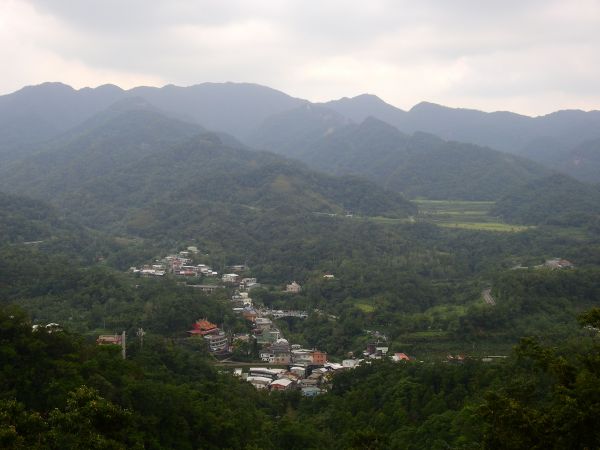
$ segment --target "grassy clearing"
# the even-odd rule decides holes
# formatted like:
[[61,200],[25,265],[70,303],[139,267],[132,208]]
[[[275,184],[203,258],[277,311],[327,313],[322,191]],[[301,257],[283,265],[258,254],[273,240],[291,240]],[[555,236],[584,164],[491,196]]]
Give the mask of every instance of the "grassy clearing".
[[556,236],[568,239],[572,239],[582,241],[586,241],[591,238],[595,237],[592,232],[583,228],[567,227],[545,226],[545,229],[551,230],[552,234]]
[[375,307],[374,306],[367,303],[356,303],[355,306],[360,310],[365,313],[371,313],[375,311]]
[[415,217],[411,216],[406,218],[393,218],[378,216],[359,216],[356,215],[352,216],[338,216],[350,220],[359,220],[391,225],[413,223],[417,222],[416,221]]
[[482,222],[466,222],[464,223],[459,222],[455,223],[439,223],[438,225],[443,227],[476,230],[499,232],[519,232],[527,230],[534,227],[528,226],[520,226],[496,222],[480,223]]
[[424,331],[418,331],[401,335],[398,340],[402,342],[412,343],[424,341],[446,341],[452,338],[451,334],[449,332],[440,330],[428,330]]
[[495,202],[490,201],[428,200],[420,199],[413,201],[419,206],[419,213],[418,217],[398,218],[392,218],[377,216],[370,217],[358,216],[348,216],[315,212],[316,215],[344,218],[350,220],[363,220],[381,224],[394,225],[413,223],[419,220],[430,222],[443,227],[478,231],[501,232],[521,232],[535,227],[508,224],[500,221],[498,217],[491,216],[490,212]]
[[461,208],[466,209],[481,209],[488,210],[496,203],[493,201],[479,201],[457,200],[440,200],[418,199],[414,199],[416,200],[411,200],[421,206],[426,207],[433,209],[441,209],[446,210],[449,206],[453,209],[457,209]]
[[437,305],[427,309],[424,313],[431,317],[437,316],[464,315],[468,307],[464,305],[440,304],[442,305]]

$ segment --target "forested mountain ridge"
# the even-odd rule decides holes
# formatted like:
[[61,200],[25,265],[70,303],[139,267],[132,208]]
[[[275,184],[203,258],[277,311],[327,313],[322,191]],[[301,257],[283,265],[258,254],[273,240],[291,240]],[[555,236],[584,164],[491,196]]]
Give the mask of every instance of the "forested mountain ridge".
[[[37,278],[38,283],[45,276],[40,268],[44,259],[50,256],[60,255],[60,264],[69,259],[72,265],[80,264],[87,265],[96,263],[99,258],[120,251],[120,246],[111,237],[94,232],[66,216],[65,212],[42,201],[18,195],[7,194],[0,192],[0,270],[1,274],[0,285],[5,288],[19,278],[34,283],[36,277],[32,268],[37,267],[40,271]],[[0,292],[1,302],[9,300],[5,292]],[[34,255],[29,258],[24,255]]]
[[256,148],[270,151],[290,157],[301,158],[306,151],[318,143],[320,139],[351,123],[348,119],[332,110],[319,105],[306,104],[290,110],[282,112],[266,119],[254,132],[248,139],[249,144]]
[[87,88],[76,91],[71,87],[61,83],[45,83],[37,86],[29,86],[11,94],[0,96],[0,161],[9,161],[17,159],[35,149],[35,145],[58,136],[88,119],[120,99],[122,92],[120,88],[110,85],[100,86],[94,89]]
[[550,139],[541,139],[533,142],[523,150],[522,155],[533,160],[543,160],[543,163],[561,173],[569,175],[581,181],[592,183],[600,183],[600,142],[600,138],[596,138],[583,141],[575,145],[571,144],[562,145]]
[[[549,173],[546,169],[524,158],[469,144],[445,141],[435,136],[417,132],[411,136],[404,134],[394,127],[370,116],[359,124],[344,124],[340,119],[334,127],[324,118],[335,117],[335,112],[326,117],[323,106],[319,111],[314,112],[305,108],[301,118],[296,112],[282,113],[275,124],[265,122],[261,130],[262,135],[270,135],[271,139],[255,143],[272,151],[296,157],[313,167],[335,174],[354,174],[366,177],[387,188],[411,197],[424,197],[438,199],[494,200],[526,181],[541,177]],[[306,122],[305,133],[296,132],[282,135],[279,130],[293,127],[297,130],[301,125],[301,119]],[[270,129],[278,130],[269,134]]]
[[367,215],[390,215],[403,216],[416,212],[416,208],[397,194],[384,190],[369,182],[353,178],[338,178],[316,173],[299,164],[268,153],[261,153],[225,146],[215,134],[203,134],[173,148],[150,155],[126,166],[116,168],[105,176],[85,183],[60,198],[66,209],[88,211],[87,205],[95,205],[89,211],[90,217],[103,221],[99,213],[105,206],[113,216],[116,208],[128,213],[140,208],[145,208],[157,202],[200,204],[207,202],[217,202],[224,205],[272,210],[280,208],[293,212],[311,212],[344,213],[348,210]]
[[523,156],[584,180],[599,182],[600,178],[585,169],[585,163],[579,168],[570,168],[556,163],[555,158],[568,159],[571,151],[587,141],[600,138],[600,111],[563,110],[536,117],[531,117],[504,111],[488,113],[472,109],[452,108],[428,102],[421,102],[407,111],[396,108],[376,97],[364,95],[327,102],[325,106],[358,122],[372,116],[391,124],[403,132],[411,134],[418,131],[428,132],[447,140],[469,143]]
[[492,213],[514,223],[543,224],[570,226],[590,226],[595,230],[600,230],[600,188],[577,181],[567,176],[555,174],[554,175],[531,181],[522,187],[512,191],[498,201],[493,209]]
[[59,216],[58,212],[53,208],[39,200],[34,200],[20,196],[5,194],[0,192],[0,231],[0,245],[6,244],[39,241],[50,238],[57,233],[71,232],[74,230],[66,224]]
[[243,140],[265,119],[280,112],[294,108],[308,101],[292,97],[280,91],[268,87],[250,83],[228,83],[203,83],[187,87],[168,85],[161,88],[145,87],[138,87],[127,91],[128,95],[142,97],[162,110],[171,115],[191,122],[198,123],[215,132],[225,132]]
[[52,140],[37,146],[38,151],[34,154],[18,161],[5,164],[0,171],[2,178],[0,185],[9,190],[49,200],[69,191],[94,178],[103,176],[116,168],[138,160],[145,156],[182,142],[203,131],[202,127],[166,117],[144,102],[136,102],[134,98],[120,102],[70,131]]
[[173,117],[204,126],[209,129],[228,133],[249,143],[269,142],[269,137],[261,133],[261,124],[276,121],[279,114],[307,105],[317,109],[324,108],[338,115],[342,121],[360,122],[371,116],[391,124],[404,133],[427,132],[448,140],[468,143],[529,157],[548,166],[588,181],[599,181],[594,171],[566,166],[559,161],[569,158],[570,153],[585,143],[600,138],[600,111],[563,110],[542,116],[532,117],[502,111],[489,113],[465,108],[451,108],[423,101],[407,111],[394,107],[373,95],[361,95],[318,104],[289,96],[282,92],[259,85],[244,83],[205,83],[188,87],[166,86],[161,88],[141,87],[125,90],[111,85],[76,90],[59,83],[46,83],[38,86],[31,86],[11,94],[0,96],[0,160],[14,160],[32,151],[32,146],[53,138],[85,121],[115,102],[129,97],[139,97],[153,104],[161,111]]
[[131,98],[141,98],[153,105],[159,110],[175,118],[202,125],[212,130],[227,132],[239,138],[247,135],[263,120],[272,115],[299,105],[306,102],[270,88],[248,83],[204,83],[188,87],[166,86],[161,88],[139,87],[127,90],[111,85],[76,90],[62,83],[46,83],[36,86],[29,86],[10,94],[0,96],[0,161],[11,161],[36,151],[37,145],[54,138],[86,121],[118,101]]
[[[48,200],[49,204],[9,194],[0,198],[0,358],[12,363],[0,365],[0,445],[4,448],[134,448],[334,448],[592,448],[597,445],[598,329],[600,313],[593,309],[578,324],[577,315],[600,304],[597,188],[546,171],[533,163],[511,155],[418,132],[409,135],[372,116],[356,123],[322,105],[302,105],[266,119],[264,141],[335,175],[327,175],[277,154],[250,150],[231,137],[167,116],[144,98],[126,98],[48,142],[31,147],[38,153],[1,168],[1,186]],[[156,259],[195,245],[194,263],[210,264],[220,274],[243,262],[262,285],[250,293],[257,308],[307,310],[305,318],[272,319],[290,343],[327,352],[329,361],[342,361],[348,354],[359,355],[378,337],[391,353],[402,352],[417,361],[392,363],[387,357],[323,376],[318,398],[303,398],[299,392],[260,392],[215,364],[202,339],[185,337],[193,320],[204,317],[232,335],[233,355],[253,360],[234,336],[251,337],[252,324],[231,308],[235,289],[212,278],[186,278],[171,272],[152,279],[124,271],[131,265],[156,264]],[[393,190],[435,198],[497,199],[493,213],[511,222],[539,225],[498,232],[437,226],[416,211],[415,205]],[[124,362],[118,348],[94,345],[98,334],[127,332],[127,354]],[[552,269],[543,262],[554,257],[569,259],[569,269]],[[206,294],[186,283],[215,283],[216,293]],[[295,295],[281,291],[292,279],[303,285]],[[512,353],[509,349],[525,334],[538,337],[523,340]],[[457,202],[469,215],[469,202]],[[364,104],[380,102],[366,96]]]
[[360,214],[402,217],[416,213],[416,208],[398,194],[383,189],[370,182],[354,177],[339,178],[315,172],[302,164],[273,154],[248,150],[229,137],[205,132],[198,126],[164,116],[142,101],[129,98],[125,104],[121,103],[89,120],[72,131],[47,144],[44,151],[3,167],[0,185],[9,191],[45,199],[93,227],[99,224],[121,223],[158,203],[182,204],[193,205],[217,203],[227,208],[256,208],[260,210],[286,210],[293,213],[345,213],[349,211]]

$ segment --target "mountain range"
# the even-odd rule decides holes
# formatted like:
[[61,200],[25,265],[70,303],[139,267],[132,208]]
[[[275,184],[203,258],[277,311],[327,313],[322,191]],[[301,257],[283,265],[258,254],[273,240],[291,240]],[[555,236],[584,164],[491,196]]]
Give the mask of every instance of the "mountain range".
[[[597,112],[565,111],[534,119],[510,113],[486,113],[422,104],[404,112],[369,94],[317,105],[262,86],[246,84],[203,84],[191,87],[135,88],[126,91],[113,86],[76,90],[62,84],[50,83],[28,88],[0,98],[0,190],[46,201],[61,211],[75,213],[89,226],[116,227],[121,230],[154,227],[152,220],[167,221],[156,205],[173,205],[170,210],[181,211],[192,207],[239,209],[268,212],[345,214],[349,211],[368,216],[407,217],[417,210],[406,198],[498,201],[496,213],[511,222],[547,224],[549,211],[557,199],[562,202],[573,193],[597,192],[599,188],[553,174],[558,169],[592,182],[596,181],[600,137],[595,139]],[[588,222],[599,215],[598,197],[593,194],[588,202],[571,202]],[[545,217],[508,211],[513,204],[516,210],[534,210],[536,203],[545,204]],[[546,165],[503,150],[518,148],[536,160],[546,160]],[[557,142],[567,142],[575,147],[568,151]],[[542,142],[549,151],[539,151]]]
[[121,101],[68,132],[43,144],[38,152],[2,166],[0,188],[5,191],[22,194],[44,200],[65,211],[76,212],[88,226],[123,224],[132,217],[140,217],[141,212],[160,202],[176,205],[184,202],[198,204],[217,203],[229,208],[249,208],[263,211],[285,209],[292,212],[341,214],[350,211],[361,214],[403,217],[416,212],[416,208],[400,195],[384,189],[369,181],[354,177],[337,177],[316,172],[299,163],[274,154],[249,150],[230,136],[208,132],[199,126],[165,116],[144,101],[130,99]]
[[[554,169],[590,182],[600,181],[597,169],[600,133],[600,111],[565,110],[538,117],[530,117],[509,112],[488,113],[470,109],[454,108],[423,102],[406,111],[397,108],[372,95],[362,95],[316,104],[261,85],[242,83],[205,83],[188,87],[166,86],[161,88],[141,87],[126,90],[110,85],[77,90],[60,83],[47,83],[40,85],[27,87],[8,95],[0,96],[0,161],[13,160],[37,151],[40,143],[56,137],[89,119],[118,101],[126,98],[137,97],[149,102],[166,115],[188,122],[201,125],[209,130],[227,133],[244,142],[256,142],[257,134],[280,114],[309,105],[327,112],[323,119],[336,125],[352,122],[361,124],[367,117],[373,117],[392,125],[405,134],[423,132],[435,135],[445,140],[469,143],[527,157]],[[307,130],[305,125],[299,124],[295,138]]]
[[495,200],[521,184],[551,174],[543,166],[521,157],[474,145],[444,140],[431,134],[420,132],[408,135],[383,121],[370,117],[358,124],[349,121],[342,116],[321,106],[303,105],[293,110],[276,115],[262,125],[251,142],[254,146],[299,159],[312,167],[338,175],[352,174],[368,178],[388,189],[403,193],[409,198],[422,197],[438,199]]

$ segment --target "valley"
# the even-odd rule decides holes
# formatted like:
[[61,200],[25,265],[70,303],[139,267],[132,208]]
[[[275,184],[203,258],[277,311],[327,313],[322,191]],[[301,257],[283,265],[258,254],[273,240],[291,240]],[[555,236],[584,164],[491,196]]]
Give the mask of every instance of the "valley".
[[[30,87],[0,99],[0,117],[16,125],[0,138],[0,334],[1,378],[0,425],[12,432],[10,440],[31,443],[27,433],[67,449],[82,436],[97,435],[129,448],[477,448],[511,425],[495,423],[495,411],[508,418],[517,401],[519,414],[533,411],[544,424],[555,411],[566,414],[575,398],[586,417],[593,415],[583,399],[597,380],[597,309],[600,305],[600,190],[598,185],[563,174],[514,150],[537,136],[537,126],[494,150],[492,136],[510,136],[510,124],[497,125],[504,131],[488,136],[483,126],[498,116],[471,114],[480,130],[477,140],[463,128],[464,112],[423,104],[403,113],[370,96],[316,104],[258,85],[209,83],[193,87],[137,88],[126,90],[109,86],[83,91],[55,84]],[[89,405],[101,405],[103,412],[74,431],[63,418],[89,414]],[[595,115],[590,113],[583,122],[585,139],[594,137]],[[454,134],[441,128],[438,115],[454,126]],[[430,436],[443,436],[446,447],[433,445]],[[516,119],[520,124],[545,123],[545,119]],[[103,419],[110,416],[120,420],[103,429]],[[553,398],[556,389],[569,394],[567,400]],[[532,384],[540,391],[535,399],[527,396]]]
[[430,200],[414,200],[419,209],[420,215],[423,219],[444,227],[496,232],[518,232],[525,231],[533,227],[532,226],[520,225],[516,225],[503,222],[497,217],[493,216],[491,212],[495,203],[490,201],[464,201],[458,200],[452,201]]

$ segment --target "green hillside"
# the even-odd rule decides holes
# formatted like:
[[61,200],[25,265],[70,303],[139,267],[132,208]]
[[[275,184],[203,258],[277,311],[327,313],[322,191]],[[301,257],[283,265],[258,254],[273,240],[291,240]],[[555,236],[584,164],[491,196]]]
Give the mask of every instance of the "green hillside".
[[181,211],[185,211],[184,203],[196,204],[214,202],[237,208],[256,208],[260,210],[271,210],[282,209],[289,211],[342,213],[349,210],[366,215],[389,215],[402,217],[415,212],[416,208],[397,194],[385,191],[373,184],[362,180],[333,177],[316,173],[297,163],[272,155],[233,148],[223,145],[216,135],[204,134],[172,149],[160,152],[123,167],[117,167],[104,177],[91,180],[54,200],[67,210],[76,212],[92,225],[119,222],[159,202],[166,202],[172,205],[182,204]]
[[49,200],[77,188],[94,177],[100,177],[117,168],[186,140],[203,131],[201,127],[165,117],[156,111],[149,105],[141,101],[129,100],[118,104],[58,138],[37,147],[36,154],[4,166],[0,171],[2,175],[0,185],[5,189]]
[[[326,132],[320,131],[309,140],[304,136],[300,139],[294,139],[298,134],[281,135],[283,116],[279,115],[278,126],[272,129],[270,123],[265,123],[262,133],[267,135],[269,129],[273,130],[272,141],[263,140],[263,144],[271,151],[293,155],[313,167],[334,174],[353,174],[363,176],[388,189],[403,193],[408,197],[424,197],[432,199],[495,200],[521,184],[548,174],[547,170],[535,163],[520,157],[469,144],[445,141],[432,135],[418,133],[408,136],[382,121],[372,118],[367,119],[359,125],[353,124],[330,129]],[[295,114],[290,113],[289,119],[296,128],[301,127]],[[306,133],[316,128],[313,123],[317,119],[314,115],[307,126]],[[322,122],[322,128],[327,129],[326,124]]]
[[58,234],[73,231],[73,227],[69,227],[59,216],[58,212],[53,208],[40,201],[19,196],[0,193],[0,229],[3,231],[0,234],[0,245],[4,244],[40,241],[46,240]]
[[582,183],[563,175],[553,175],[529,183],[521,188],[514,190],[498,201],[491,212],[513,223],[530,224],[542,224],[568,226],[591,226],[597,229],[600,219],[600,191],[597,187]]

